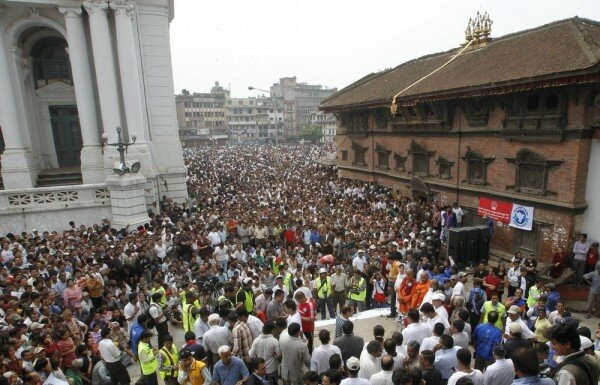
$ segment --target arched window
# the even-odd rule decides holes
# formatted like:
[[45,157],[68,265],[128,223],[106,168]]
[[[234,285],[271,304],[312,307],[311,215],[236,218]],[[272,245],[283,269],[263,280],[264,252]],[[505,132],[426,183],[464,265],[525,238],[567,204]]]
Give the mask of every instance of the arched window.
[[35,44],[31,51],[31,55],[33,59],[33,72],[36,88],[45,86],[54,81],[62,81],[71,85],[72,81],[69,57],[67,50],[67,44],[65,40],[57,37],[48,37],[41,40]]

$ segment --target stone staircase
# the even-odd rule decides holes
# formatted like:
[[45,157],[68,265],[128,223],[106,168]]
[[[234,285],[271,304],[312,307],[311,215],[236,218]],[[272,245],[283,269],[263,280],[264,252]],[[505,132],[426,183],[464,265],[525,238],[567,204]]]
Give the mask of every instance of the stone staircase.
[[66,168],[52,169],[44,170],[39,173],[37,177],[37,187],[61,186],[62,185],[74,185],[83,184],[80,168],[76,167],[71,168]]

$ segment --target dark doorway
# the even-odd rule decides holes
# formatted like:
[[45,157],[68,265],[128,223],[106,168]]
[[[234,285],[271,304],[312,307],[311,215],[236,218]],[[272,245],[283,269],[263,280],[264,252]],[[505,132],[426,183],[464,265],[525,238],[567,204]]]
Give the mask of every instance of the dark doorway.
[[536,255],[537,251],[538,235],[539,227],[535,222],[531,231],[516,229],[514,229],[515,252],[520,250],[525,257],[532,253]]
[[80,155],[82,144],[81,132],[78,117],[77,106],[51,106],[50,109],[51,122],[58,163],[60,168],[73,167],[79,167],[81,162]]

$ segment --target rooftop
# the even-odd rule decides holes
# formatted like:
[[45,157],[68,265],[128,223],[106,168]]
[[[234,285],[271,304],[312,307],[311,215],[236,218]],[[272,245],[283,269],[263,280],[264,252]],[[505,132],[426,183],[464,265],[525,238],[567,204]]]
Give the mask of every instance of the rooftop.
[[415,100],[454,95],[475,90],[497,91],[503,87],[519,84],[525,84],[546,80],[555,82],[559,79],[574,78],[584,75],[593,75],[598,78],[593,81],[600,81],[600,22],[578,17],[574,17],[493,39],[485,46],[464,52],[437,72],[420,81],[419,80],[441,67],[460,52],[460,48],[429,55],[403,63],[392,69],[365,76],[324,100],[320,108],[326,111],[342,110],[351,108],[390,105],[394,96],[409,86],[398,98],[399,104],[409,104]]

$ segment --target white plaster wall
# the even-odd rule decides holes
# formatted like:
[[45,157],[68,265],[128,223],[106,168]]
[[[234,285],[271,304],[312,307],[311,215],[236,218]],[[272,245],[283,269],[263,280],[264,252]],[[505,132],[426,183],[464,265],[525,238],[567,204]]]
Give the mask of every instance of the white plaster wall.
[[583,218],[582,232],[587,233],[589,238],[594,241],[600,241],[600,140],[592,140],[590,161],[588,169],[588,176],[586,190],[586,199],[588,206]]
[[68,222],[72,220],[78,225],[83,224],[87,226],[97,223],[101,223],[103,217],[111,218],[112,216],[110,204],[106,206],[81,208],[66,209],[37,212],[32,212],[20,214],[16,214],[2,215],[0,219],[0,236],[10,232],[19,234],[23,231],[30,231],[35,228],[40,232],[47,231],[62,231],[69,227]]

